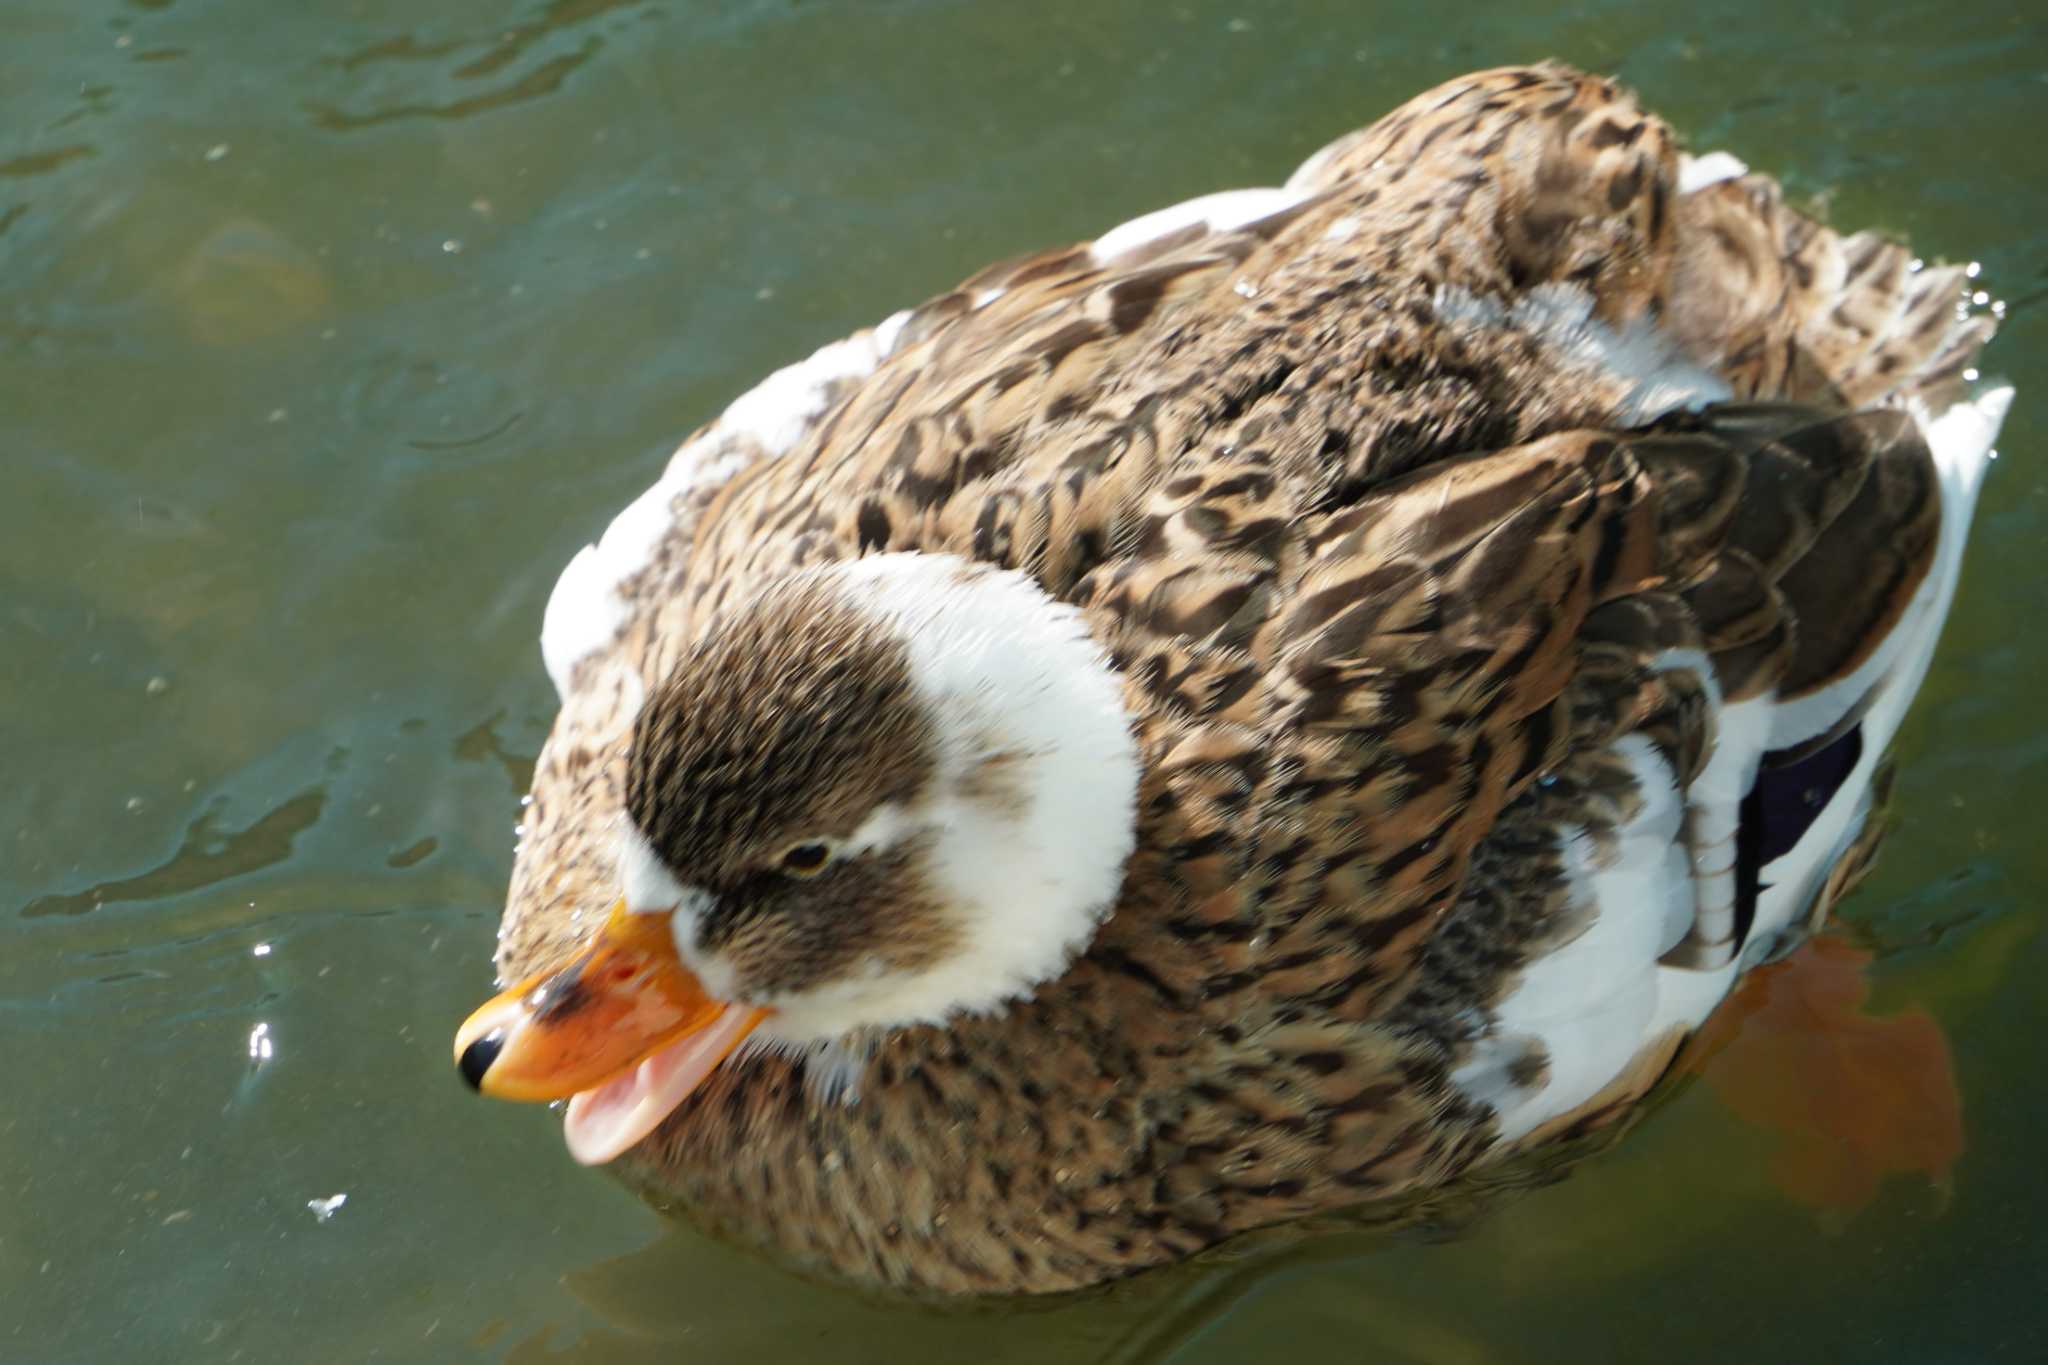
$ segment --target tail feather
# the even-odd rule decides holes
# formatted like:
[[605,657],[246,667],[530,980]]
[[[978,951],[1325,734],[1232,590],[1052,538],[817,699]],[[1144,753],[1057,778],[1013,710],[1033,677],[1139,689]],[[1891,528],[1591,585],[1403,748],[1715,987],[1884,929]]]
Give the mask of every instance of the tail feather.
[[1867,231],[1844,237],[1787,206],[1777,183],[1762,175],[1714,180],[1680,198],[1676,215],[1677,245],[1665,309],[1666,321],[1694,357],[1723,374],[1737,395],[1855,408],[1912,398],[1940,410],[1959,398],[1966,371],[1993,330],[1993,319],[1969,311],[1969,274],[1963,267],[1926,268],[1906,248]]

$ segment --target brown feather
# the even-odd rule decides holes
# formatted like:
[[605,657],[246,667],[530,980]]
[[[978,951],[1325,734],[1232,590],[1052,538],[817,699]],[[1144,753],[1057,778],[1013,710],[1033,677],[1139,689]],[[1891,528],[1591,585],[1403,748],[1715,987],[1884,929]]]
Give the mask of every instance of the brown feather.
[[[994,266],[914,311],[874,373],[840,383],[791,448],[677,500],[674,526],[624,592],[636,614],[612,647],[585,661],[540,760],[498,960],[515,977],[564,954],[614,895],[608,825],[626,797],[629,674],[657,687],[735,605],[792,568],[888,549],[948,552],[1023,570],[1082,612],[1125,679],[1145,755],[1137,845],[1120,905],[1074,968],[1011,1011],[879,1039],[852,1106],[821,1098],[792,1060],[763,1054],[724,1068],[622,1166],[649,1193],[812,1266],[875,1282],[957,1292],[1061,1290],[1185,1255],[1243,1228],[1449,1180],[1489,1152],[1491,1115],[1450,1085],[1470,1011],[1498,998],[1526,962],[1574,933],[1556,850],[1565,826],[1612,831],[1640,799],[1605,750],[1621,734],[1647,734],[1682,777],[1699,772],[1712,745],[1712,711],[1697,679],[1650,670],[1669,649],[1706,650],[1730,699],[1823,685],[1868,656],[1926,569],[1938,504],[1927,452],[1908,422],[1843,410],[1946,390],[1988,334],[1988,322],[1955,320],[1959,275],[1908,269],[1902,248],[1816,226],[1755,175],[1680,196],[1673,135],[1611,82],[1548,66],[1480,73],[1425,94],[1311,161],[1295,209],[1231,232],[1182,229],[1106,263],[1073,246]],[[1441,290],[1510,298],[1548,282],[1583,287],[1607,324],[1654,318],[1755,405],[1630,429],[1627,379],[1519,333],[1444,316]],[[1645,1039],[1640,1063],[1560,1129],[1606,1120],[1654,1083],[1677,1040]]]

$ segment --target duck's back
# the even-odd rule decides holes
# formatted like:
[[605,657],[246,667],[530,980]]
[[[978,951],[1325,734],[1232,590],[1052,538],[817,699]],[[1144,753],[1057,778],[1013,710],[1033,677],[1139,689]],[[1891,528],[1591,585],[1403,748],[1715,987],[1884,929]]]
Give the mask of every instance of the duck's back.
[[[1448,1177],[1483,1155],[1616,1114],[1644,1092],[1745,966],[1798,939],[1865,862],[1882,755],[1924,671],[1953,587],[1977,484],[2009,392],[1958,401],[1990,321],[1958,313],[1965,280],[1865,234],[1844,239],[1786,208],[1772,182],[1677,156],[1669,131],[1607,82],[1545,67],[1484,73],[1435,90],[1312,158],[1282,189],[1217,195],[983,275],[772,379],[691,440],[657,486],[563,576],[543,642],[566,706],[539,766],[533,812],[500,961],[528,965],[557,947],[518,911],[607,872],[588,831],[615,799],[619,717],[727,601],[789,567],[878,550],[948,551],[1021,569],[1084,610],[1127,680],[1148,763],[1124,901],[1075,970],[1005,1017],[897,1036],[852,1069],[858,1105],[810,1094],[781,1060],[732,1067],[680,1112],[638,1178],[785,1249],[874,1278],[952,1288],[1061,1288],[1176,1255],[1235,1230]],[[744,1122],[690,1122],[716,1105],[746,1109]]]

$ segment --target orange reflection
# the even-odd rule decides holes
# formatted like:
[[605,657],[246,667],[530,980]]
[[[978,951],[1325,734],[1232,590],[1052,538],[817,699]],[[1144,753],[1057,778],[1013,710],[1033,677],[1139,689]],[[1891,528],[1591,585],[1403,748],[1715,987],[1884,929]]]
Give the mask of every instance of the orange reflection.
[[1868,1205],[1890,1174],[1922,1173],[1946,1195],[1952,1168],[1964,1149],[1961,1101],[1947,1038],[1933,1017],[1917,1007],[1884,1017],[1867,1014],[1869,952],[1834,934],[1824,934],[1785,961],[1755,970],[1700,1032],[1686,1062],[1737,1115],[1780,1136],[1771,1171],[1777,1184],[1793,1200],[1816,1209],[1850,1212]]

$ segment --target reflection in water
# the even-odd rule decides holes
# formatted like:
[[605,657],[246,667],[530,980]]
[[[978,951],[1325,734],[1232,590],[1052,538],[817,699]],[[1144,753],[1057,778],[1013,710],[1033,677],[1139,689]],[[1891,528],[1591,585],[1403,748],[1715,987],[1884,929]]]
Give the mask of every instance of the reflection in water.
[[269,1090],[272,1073],[270,1065],[278,1056],[277,1041],[269,1019],[255,1024],[247,1034],[246,1045],[247,1064],[222,1110],[223,1115],[248,1109],[255,1100]]
[[513,753],[507,749],[496,729],[505,716],[501,710],[456,738],[452,752],[456,759],[466,762],[494,761],[502,767],[514,794],[523,795],[529,791],[537,756]]
[[[576,51],[553,57],[519,77],[491,90],[449,101],[414,100],[357,112],[317,104],[307,107],[318,126],[334,131],[351,131],[412,118],[459,119],[550,95],[558,91],[571,73],[597,56],[605,41],[594,35],[585,38]],[[494,30],[486,51],[447,74],[454,80],[474,80],[498,74],[524,57],[529,50],[553,35],[580,26],[611,11],[633,7],[639,0],[553,0],[536,19]],[[461,40],[422,42],[409,33],[377,41],[334,62],[346,72],[385,63],[426,61],[450,55],[471,45]]]
[[189,335],[207,346],[231,346],[278,336],[303,326],[327,310],[332,293],[327,273],[311,255],[266,222],[235,218],[212,229],[192,249],[171,279],[177,307]]
[[416,865],[432,855],[439,846],[439,840],[432,836],[427,836],[404,848],[389,855],[386,860],[386,865],[394,869],[405,869]]
[[76,144],[42,152],[27,154],[0,162],[0,178],[24,177],[48,172],[59,168],[68,162],[94,155],[94,150],[90,145]]
[[1777,1135],[1780,1143],[1770,1165],[1775,1184],[1796,1203],[1846,1214],[1870,1205],[1891,1174],[1919,1174],[1931,1182],[1947,1204],[1951,1170],[1965,1148],[1961,1098],[1947,1037],[1934,1017],[1918,1007],[1879,1017],[1868,1012],[1870,953],[1836,932],[1817,937],[1787,960],[1754,970],[1701,1032],[1692,1054],[1708,1085],[1740,1117]]
[[426,452],[449,451],[467,449],[482,446],[505,434],[525,416],[524,412],[513,412],[486,429],[474,434],[452,439],[440,440],[425,438],[413,438],[408,442],[414,449]]
[[222,832],[215,827],[219,803],[191,825],[178,851],[165,863],[135,876],[101,883],[80,892],[45,895],[29,903],[20,913],[25,918],[83,914],[111,903],[150,901],[176,896],[281,863],[290,856],[294,839],[317,823],[328,799],[324,789],[317,788],[298,794],[241,831]]
[[309,104],[308,110],[317,125],[331,131],[354,131],[408,118],[459,119],[552,94],[561,87],[569,74],[595,56],[602,46],[602,39],[590,38],[575,52],[550,60],[518,80],[488,92],[449,102],[400,104],[358,114],[321,104]]
[[[1188,1260],[1090,1289],[1041,1299],[924,1300],[797,1279],[767,1260],[677,1222],[649,1247],[566,1273],[564,1284],[607,1328],[571,1345],[559,1344],[553,1327],[543,1327],[512,1351],[508,1360],[602,1365],[668,1359],[685,1350],[691,1359],[813,1359],[822,1341],[841,1365],[979,1362],[1098,1361],[1115,1365],[1171,1360],[1278,1282],[1328,1271],[1344,1282],[1342,1317],[1377,1348],[1371,1360],[1470,1365],[1492,1358],[1479,1342],[1445,1321],[1440,1304],[1412,1299],[1398,1256],[1416,1243],[1459,1238],[1533,1189],[1555,1185],[1579,1162],[1610,1148],[1655,1102],[1614,1125],[1494,1166],[1454,1183],[1393,1204],[1318,1216],[1245,1234]],[[712,1283],[717,1293],[692,1292]]]
[[[1896,8],[1872,23],[1852,4],[1508,6],[1460,29],[1435,10],[1331,0],[829,5],[753,0],[654,5],[418,0],[260,7],[107,0],[11,7],[0,45],[0,351],[0,728],[9,782],[0,924],[2,1361],[760,1362],[1432,1362],[1862,1360],[2048,1359],[2037,1295],[2048,1090],[2034,1081],[2045,1028],[2041,719],[2034,704],[2048,633],[2024,629],[2044,536],[2038,405],[2020,404],[1905,765],[1912,816],[1849,915],[1881,946],[1880,1024],[1919,1002],[1950,1031],[1970,1120],[1949,1214],[1934,1220],[1922,1175],[1890,1175],[1844,1237],[1769,1182],[1777,1133],[1732,1111],[1710,1069],[1579,1177],[1519,1196],[1456,1239],[1327,1223],[1064,1302],[938,1312],[812,1285],[645,1212],[609,1180],[571,1168],[545,1112],[489,1123],[449,1073],[444,1036],[487,978],[513,812],[553,703],[531,639],[559,566],[654,476],[677,438],[762,374],[984,265],[1228,183],[1250,183],[1438,76],[1546,52],[1623,72],[1704,140],[1839,196],[1836,215],[1973,257],[2016,296],[1992,373],[2048,372],[2048,180],[2014,173],[2010,133],[2040,124],[2039,51],[2008,2]],[[1755,1054],[1813,1055],[1762,1021]],[[155,675],[175,680],[157,710],[137,705]],[[265,337],[267,300],[301,321]],[[138,791],[157,805],[147,819],[114,815]]]
[[347,1192],[338,1192],[329,1196],[307,1200],[307,1207],[314,1215],[316,1222],[323,1224],[328,1223],[348,1200]]

